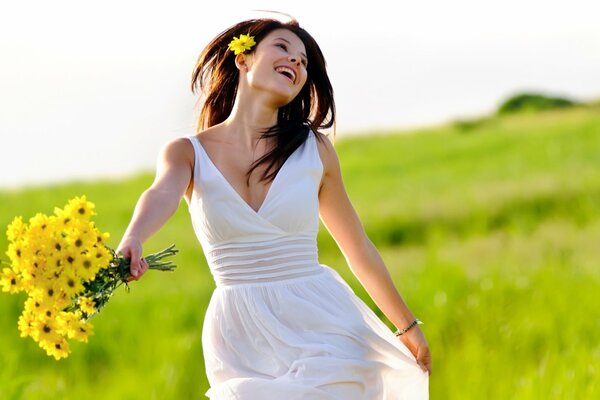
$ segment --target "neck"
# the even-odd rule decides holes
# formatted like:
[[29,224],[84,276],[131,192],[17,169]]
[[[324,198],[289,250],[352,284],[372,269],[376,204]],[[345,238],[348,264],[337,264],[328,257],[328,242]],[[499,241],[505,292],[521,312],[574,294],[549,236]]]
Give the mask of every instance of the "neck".
[[251,96],[239,91],[231,112],[223,123],[228,129],[229,133],[242,143],[247,149],[254,149],[260,137],[264,131],[277,123],[277,119],[278,109],[272,105],[265,99],[255,93]]

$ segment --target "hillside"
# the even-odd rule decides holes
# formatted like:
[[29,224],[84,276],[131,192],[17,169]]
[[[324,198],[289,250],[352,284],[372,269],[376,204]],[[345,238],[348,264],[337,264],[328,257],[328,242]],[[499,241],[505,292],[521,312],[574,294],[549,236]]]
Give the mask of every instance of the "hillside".
[[[341,162],[346,188],[371,240],[378,248],[404,298],[421,320],[432,349],[435,364],[431,384],[431,398],[539,399],[594,398],[600,394],[596,377],[600,358],[599,301],[595,295],[600,288],[600,119],[600,106],[489,118],[475,126],[452,124],[410,132],[338,139],[336,145]],[[203,370],[201,340],[202,319],[214,286],[189,221],[187,209],[183,202],[177,213],[145,247],[149,253],[175,242],[181,251],[177,258],[178,269],[174,274],[150,273],[127,293],[120,291],[102,313],[94,318],[95,333],[86,345],[74,345],[70,358],[57,362],[44,355],[31,339],[20,339],[16,325],[24,297],[0,293],[0,391],[11,399],[140,398],[202,398],[208,386]],[[98,227],[111,233],[110,246],[116,246],[130,218],[137,197],[153,181],[150,173],[119,181],[77,182],[57,186],[0,192],[0,226],[3,230],[16,214],[29,218],[39,211],[49,213],[75,195],[87,195],[96,205]],[[351,272],[335,243],[322,225],[319,235],[319,260],[339,271],[372,309],[376,308]],[[6,249],[6,236],[1,235],[0,248]]]

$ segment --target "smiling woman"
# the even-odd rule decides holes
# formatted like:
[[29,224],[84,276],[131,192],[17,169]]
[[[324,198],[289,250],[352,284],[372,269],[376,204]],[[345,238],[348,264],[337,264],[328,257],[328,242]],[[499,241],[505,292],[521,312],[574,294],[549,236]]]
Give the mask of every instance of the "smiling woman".
[[[281,94],[274,105],[278,110],[276,115],[277,123],[270,121],[264,125],[271,127],[263,135],[263,139],[276,138],[273,149],[248,170],[248,177],[260,163],[270,163],[269,170],[276,163],[281,164],[307,137],[308,127],[314,131],[330,128],[335,120],[335,106],[333,96],[333,89],[326,71],[324,56],[315,40],[303,29],[298,26],[290,25],[282,30],[280,21],[267,19],[256,19],[239,23],[217,36],[205,49],[200,56],[192,76],[192,91],[204,95],[204,102],[199,118],[197,131],[219,124],[229,117],[232,110],[250,108],[251,105],[241,104],[247,92],[257,89],[270,96],[271,85],[281,85],[273,90]],[[234,32],[253,32],[253,38],[258,44],[255,50],[227,57],[225,52]],[[286,84],[282,85],[280,80],[271,79],[276,74],[286,76]],[[263,175],[263,179],[273,179],[278,172],[277,168],[271,175]],[[248,80],[241,80],[238,88],[239,73],[246,73]],[[288,134],[299,129],[301,134]],[[257,62],[256,68],[250,68]],[[242,94],[236,98],[238,91]],[[266,63],[266,67],[262,67],[262,63]]]
[[[316,41],[295,21],[284,23],[271,19],[252,19],[236,24],[215,37],[200,55],[192,76],[192,91],[200,91],[204,100],[195,134],[173,140],[161,151],[155,182],[142,195],[118,250],[131,259],[131,273],[138,279],[147,271],[141,258],[143,242],[161,227],[177,208],[182,197],[186,200],[194,227],[216,285],[205,316],[202,339],[207,376],[211,386],[206,395],[212,399],[347,399],[422,399],[428,397],[428,373],[432,370],[428,345],[416,319],[397,292],[380,255],[369,240],[345,190],[335,149],[320,130],[333,126],[335,119],[333,90],[326,71],[324,57]],[[342,250],[358,278],[399,331],[394,335],[366,304],[362,302],[334,269],[319,262],[316,241],[320,217]]]

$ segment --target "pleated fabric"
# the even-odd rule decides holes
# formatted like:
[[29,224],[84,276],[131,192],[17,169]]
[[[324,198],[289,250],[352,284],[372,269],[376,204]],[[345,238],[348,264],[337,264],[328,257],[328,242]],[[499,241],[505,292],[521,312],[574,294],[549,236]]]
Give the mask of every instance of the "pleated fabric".
[[188,136],[195,149],[194,188],[189,206],[191,219],[216,285],[205,315],[202,333],[202,342],[207,376],[211,386],[205,395],[213,400],[311,400],[428,399],[428,375],[419,368],[414,357],[406,347],[356,294],[333,268],[319,262],[316,238],[319,225],[318,190],[323,170],[314,133],[310,131],[307,139],[285,162],[272,183],[261,207],[256,211],[236,192],[209,157],[197,137]]

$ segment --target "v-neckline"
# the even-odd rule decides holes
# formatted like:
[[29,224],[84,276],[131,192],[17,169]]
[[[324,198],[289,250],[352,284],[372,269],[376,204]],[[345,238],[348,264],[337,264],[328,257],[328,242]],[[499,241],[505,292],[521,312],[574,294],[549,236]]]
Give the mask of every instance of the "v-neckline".
[[205,149],[199,138],[195,134],[194,137],[198,143],[200,148],[204,154],[208,162],[211,166],[216,172],[219,177],[224,181],[225,185],[233,194],[244,206],[255,214],[259,215],[267,203],[270,197],[273,188],[284,169],[288,161],[296,152],[302,145],[299,146],[285,161],[277,173],[272,181],[262,202],[257,210],[252,207],[233,186],[227,179],[212,160]]

